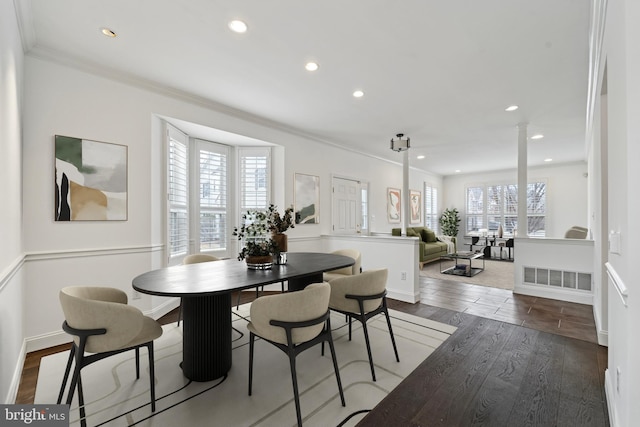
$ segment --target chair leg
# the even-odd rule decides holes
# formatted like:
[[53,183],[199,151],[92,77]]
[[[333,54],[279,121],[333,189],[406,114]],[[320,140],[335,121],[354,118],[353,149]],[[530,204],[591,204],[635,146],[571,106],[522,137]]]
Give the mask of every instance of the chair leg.
[[78,391],[79,408],[80,414],[81,427],[86,427],[86,413],[84,405],[84,400],[81,376],[79,372],[77,385]]
[[150,385],[151,403],[151,409],[154,413],[156,409],[155,386],[155,379],[154,356],[154,349],[153,340],[147,344],[149,364]]
[[387,323],[393,347],[397,362],[400,362],[395,340],[394,335],[393,333],[390,319],[386,305],[386,299],[383,303],[383,308]]
[[369,359],[370,367],[373,381],[375,382],[376,380],[375,372],[372,357],[372,355],[370,343],[368,332],[367,324],[365,315],[361,315],[361,322],[363,326],[363,330],[364,334],[368,357]]
[[295,360],[295,353],[289,352],[288,354],[290,362],[293,390],[294,394],[294,398],[296,409],[297,422],[299,427],[302,427],[302,421],[300,405],[298,385],[297,380],[297,376]]
[[76,349],[75,343],[73,343],[70,350],[70,354],[68,360],[65,371],[62,384],[58,395],[57,404],[61,403],[69,376]]
[[134,351],[135,351],[135,356],[136,374],[136,379],[139,379],[140,377],[140,370],[139,351],[139,347],[136,347]]
[[[338,365],[331,333],[330,322],[326,325],[328,326],[328,337],[327,341],[328,341],[332,357],[333,364],[340,395],[341,399],[342,406],[345,407],[346,405],[342,385]],[[324,340],[322,344],[324,351]]]
[[253,332],[250,332],[250,343],[249,341],[250,346],[249,351],[250,351],[249,358],[249,362],[248,385],[248,395],[251,396],[252,394],[252,384],[253,368],[254,346],[254,342],[255,336]]

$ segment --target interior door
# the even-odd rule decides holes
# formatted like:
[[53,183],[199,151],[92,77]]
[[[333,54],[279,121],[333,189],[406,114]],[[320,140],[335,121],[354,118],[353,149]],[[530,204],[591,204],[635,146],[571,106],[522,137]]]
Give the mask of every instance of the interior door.
[[332,201],[333,211],[332,226],[334,234],[356,234],[360,233],[361,223],[360,181],[334,177],[332,179]]

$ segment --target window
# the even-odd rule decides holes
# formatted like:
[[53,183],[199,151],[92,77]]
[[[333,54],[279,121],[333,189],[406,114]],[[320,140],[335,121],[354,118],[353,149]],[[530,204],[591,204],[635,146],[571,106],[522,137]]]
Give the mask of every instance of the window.
[[425,226],[432,230],[437,234],[439,234],[439,225],[438,202],[438,189],[435,187],[433,187],[429,184],[425,183],[424,187],[425,201],[424,210],[425,214],[424,216]]
[[197,199],[198,204],[192,208],[197,209],[199,219],[198,224],[200,230],[192,230],[192,235],[200,237],[195,243],[196,252],[205,252],[215,250],[226,250],[227,242],[227,224],[228,210],[227,187],[227,169],[228,147],[206,141],[196,140],[195,145],[197,149],[197,187],[199,193]]
[[208,252],[220,256],[229,256],[230,229],[237,221],[228,221],[235,212],[250,209],[267,209],[270,198],[270,148],[242,148],[237,150],[238,166],[238,189],[237,208],[231,206],[229,193],[231,172],[229,166],[230,154],[234,153],[234,147],[208,141],[190,138],[175,128],[167,124],[167,162],[168,216],[167,233],[169,265],[179,264],[185,255],[192,253]]
[[[472,186],[466,189],[466,234],[475,234],[481,229],[487,229],[489,234],[497,233],[499,226],[502,225],[504,234],[508,236],[513,234],[514,230],[517,230],[518,188],[516,184],[497,184]],[[546,182],[534,182],[527,185],[527,235],[532,236],[545,237],[546,204]]]

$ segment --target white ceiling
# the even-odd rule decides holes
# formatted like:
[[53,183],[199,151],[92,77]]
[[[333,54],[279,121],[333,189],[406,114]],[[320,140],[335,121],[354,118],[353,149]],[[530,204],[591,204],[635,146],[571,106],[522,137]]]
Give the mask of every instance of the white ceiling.
[[[528,134],[544,133],[545,139],[529,142],[529,165],[541,165],[546,157],[560,163],[585,160],[585,129],[588,59],[589,0],[334,0],[312,1],[294,0],[108,0],[18,0],[24,44],[31,54],[102,69],[119,76],[125,75],[191,94],[286,127],[318,139],[400,162],[403,156],[389,149],[389,138],[400,132],[411,137],[410,166],[444,175],[517,167],[518,122],[528,122]],[[232,19],[243,19],[250,29],[243,35],[232,33],[226,25]],[[313,74],[304,69],[305,62],[315,59],[321,67]],[[111,40],[100,33],[100,27],[111,27],[119,36]],[[354,89],[363,89],[364,98],[352,98]],[[521,107],[510,114],[503,110],[514,103]]]

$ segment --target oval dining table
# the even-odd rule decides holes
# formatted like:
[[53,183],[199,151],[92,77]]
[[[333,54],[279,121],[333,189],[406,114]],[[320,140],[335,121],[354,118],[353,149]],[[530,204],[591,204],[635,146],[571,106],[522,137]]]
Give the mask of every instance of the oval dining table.
[[194,381],[210,381],[226,375],[232,365],[232,314],[231,293],[242,290],[284,281],[288,281],[288,291],[302,290],[306,285],[323,281],[322,272],[351,266],[355,261],[349,257],[334,254],[305,252],[288,252],[287,263],[282,265],[274,264],[271,269],[261,270],[248,269],[245,262],[229,259],[212,262],[173,266],[150,271],[133,278],[132,285],[135,290],[142,293],[157,296],[178,297],[182,298],[183,326],[183,359],[181,366],[185,376]]

